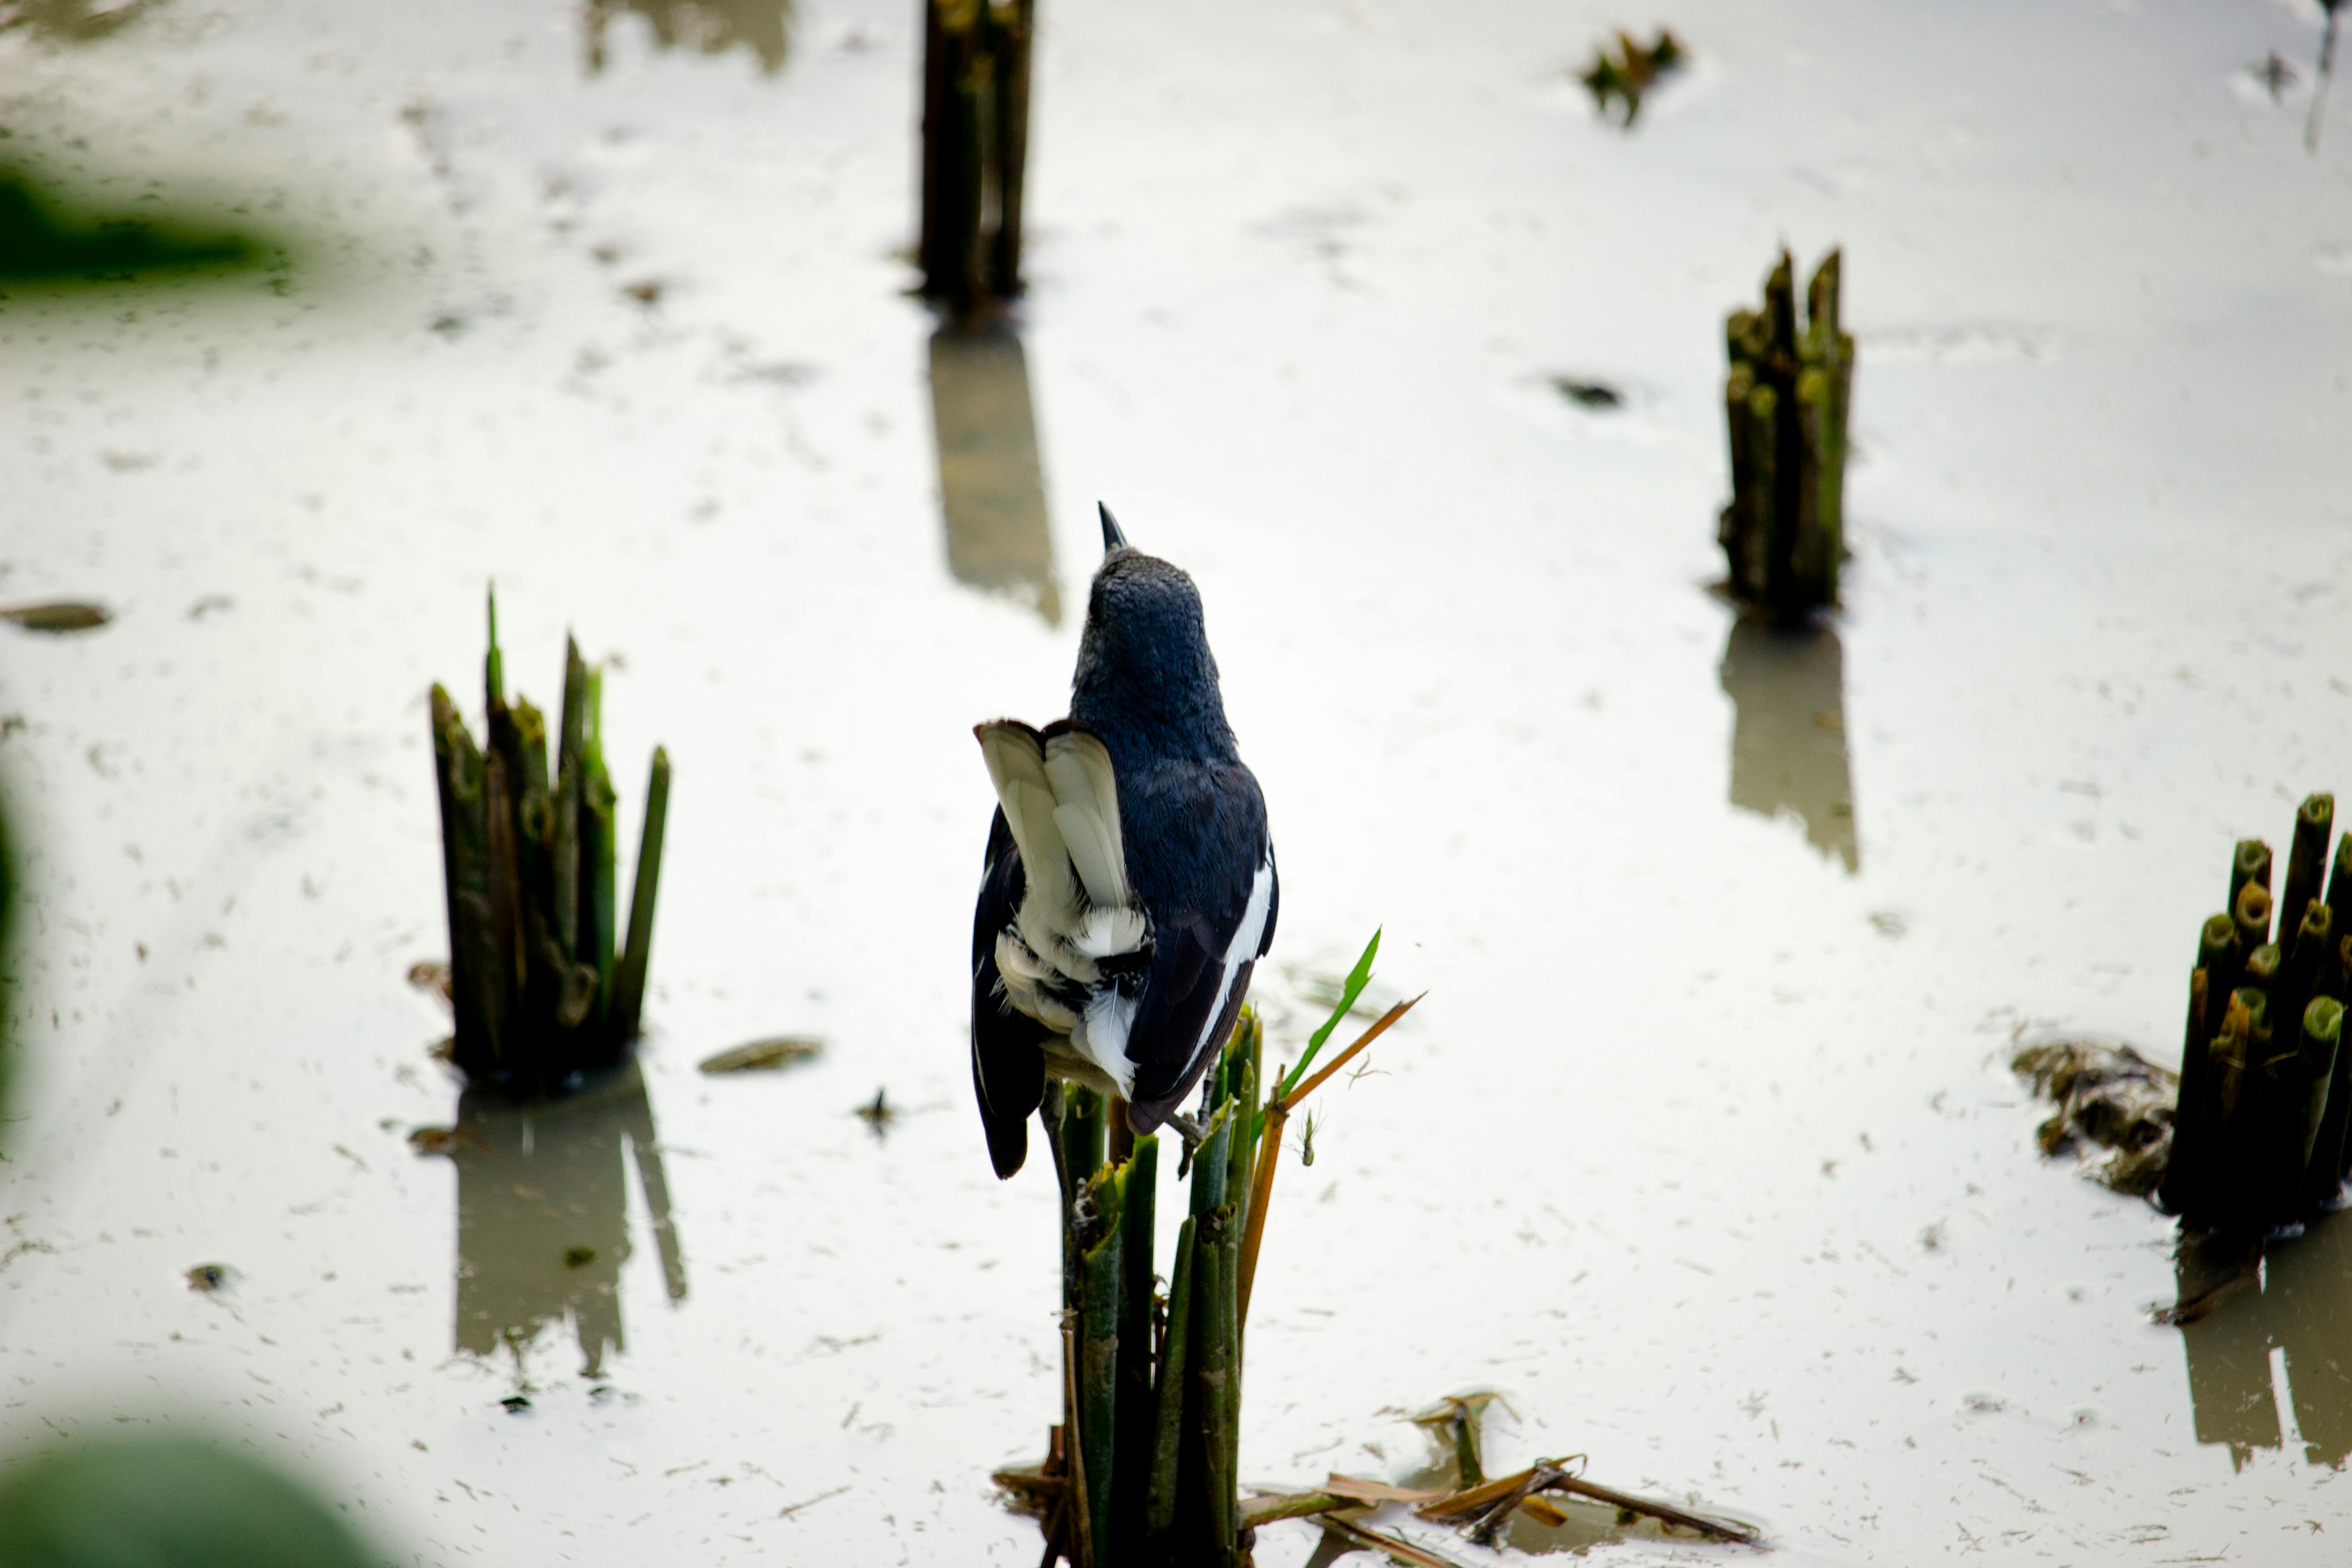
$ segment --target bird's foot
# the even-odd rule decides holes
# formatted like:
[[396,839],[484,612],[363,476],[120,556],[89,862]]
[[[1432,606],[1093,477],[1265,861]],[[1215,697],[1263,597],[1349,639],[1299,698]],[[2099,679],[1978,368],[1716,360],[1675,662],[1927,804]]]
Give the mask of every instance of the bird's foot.
[[1181,1147],[1177,1180],[1186,1179],[1193,1155],[1205,1135],[1204,1129],[1197,1120],[1181,1113],[1170,1113],[1165,1120],[1165,1124],[1175,1129],[1181,1140]]

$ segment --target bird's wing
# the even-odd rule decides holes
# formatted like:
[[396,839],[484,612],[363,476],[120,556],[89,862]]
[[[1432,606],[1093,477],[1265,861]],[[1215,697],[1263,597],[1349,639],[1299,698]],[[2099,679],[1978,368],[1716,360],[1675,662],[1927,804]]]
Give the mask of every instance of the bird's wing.
[[1207,772],[1170,770],[1129,784],[1130,874],[1153,920],[1156,942],[1138,1013],[1128,1037],[1128,1056],[1137,1064],[1129,1120],[1139,1133],[1152,1131],[1192,1090],[1219,1045],[1230,1035],[1256,960],[1269,946],[1279,890],[1262,795],[1247,768],[1237,763]]
[[1048,729],[1042,742],[1042,771],[1056,801],[1052,816],[1089,902],[1097,907],[1121,908],[1132,904],[1113,763],[1104,744],[1094,733],[1065,724]]
[[1079,919],[1079,884],[1056,816],[1057,802],[1053,781],[1046,770],[1044,736],[1026,724],[1006,719],[976,726],[974,731],[1027,879],[1027,889],[1010,917],[1018,921],[1021,937],[1041,958],[1053,959],[1060,938],[1075,930]]
[[1027,1118],[1041,1103],[1044,1079],[1043,1024],[1005,1005],[995,957],[996,938],[1015,917],[1026,888],[1024,863],[1005,815],[1000,808],[992,819],[974,917],[971,1025],[972,1079],[992,1163],[1000,1178],[1011,1177],[1025,1162]]

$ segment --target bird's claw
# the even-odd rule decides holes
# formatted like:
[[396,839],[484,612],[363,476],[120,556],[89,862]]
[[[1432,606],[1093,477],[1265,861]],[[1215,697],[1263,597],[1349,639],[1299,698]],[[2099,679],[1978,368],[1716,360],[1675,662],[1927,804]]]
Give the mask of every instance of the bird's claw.
[[1165,1124],[1175,1129],[1182,1144],[1177,1178],[1180,1182],[1187,1177],[1194,1152],[1205,1137],[1204,1130],[1199,1121],[1181,1113],[1171,1112],[1165,1119]]

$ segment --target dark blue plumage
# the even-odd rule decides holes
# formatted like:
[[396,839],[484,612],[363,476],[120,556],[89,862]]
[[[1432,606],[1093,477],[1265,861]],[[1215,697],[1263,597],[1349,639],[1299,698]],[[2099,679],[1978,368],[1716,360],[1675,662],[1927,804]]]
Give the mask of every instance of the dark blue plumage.
[[971,1029],[974,1084],[995,1170],[1008,1177],[1025,1159],[1026,1119],[1039,1105],[1047,1071],[1123,1096],[1135,1131],[1151,1132],[1181,1104],[1233,1026],[1256,960],[1270,947],[1279,892],[1264,799],[1227,724],[1197,589],[1179,568],[1130,548],[1105,509],[1106,555],[1093,583],[1068,718],[1039,731],[1008,721],[978,728],[1000,799],[988,843],[973,932]]

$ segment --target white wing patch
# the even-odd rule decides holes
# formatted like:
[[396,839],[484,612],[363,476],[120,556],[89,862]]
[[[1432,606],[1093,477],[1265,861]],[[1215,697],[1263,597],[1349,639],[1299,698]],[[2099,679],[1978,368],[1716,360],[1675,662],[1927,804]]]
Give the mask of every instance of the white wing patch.
[[[1026,725],[1003,721],[979,726],[976,734],[1024,866],[1026,887],[1021,907],[995,945],[1007,1000],[1020,1011],[1070,1037],[1072,1047],[1117,1083],[1122,1095],[1131,1092],[1135,1069],[1126,1047],[1138,1004],[1106,982],[1097,961],[1135,953],[1150,941],[1149,921],[1135,899],[1128,878],[1114,772],[1107,750],[1095,735],[1070,730],[1044,740]],[[1081,1012],[1051,993],[1073,984],[1090,992]]]
[[1272,901],[1276,876],[1270,847],[1268,856],[1256,871],[1247,906],[1223,958],[1223,973],[1217,995],[1206,1016],[1202,1037],[1195,1043],[1190,1060],[1198,1060],[1202,1054],[1218,1044],[1215,1034],[1240,969],[1256,958],[1265,937],[1265,930]]

